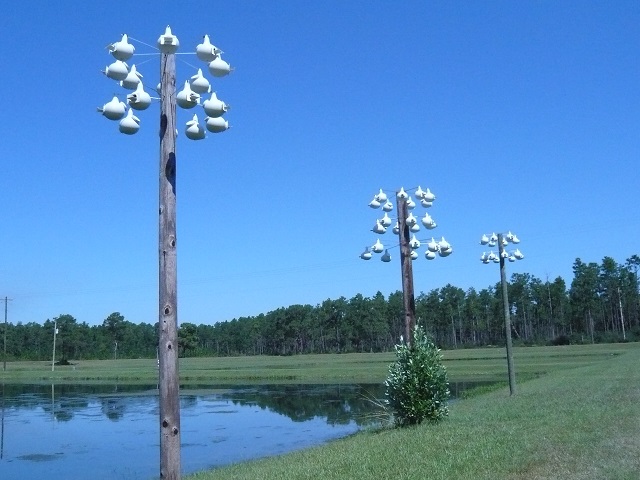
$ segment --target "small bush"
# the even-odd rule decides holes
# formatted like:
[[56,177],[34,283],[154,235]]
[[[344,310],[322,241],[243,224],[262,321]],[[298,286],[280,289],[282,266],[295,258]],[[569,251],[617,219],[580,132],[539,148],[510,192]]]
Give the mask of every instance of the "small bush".
[[413,342],[410,347],[403,343],[395,346],[396,360],[389,368],[389,373],[385,382],[386,390],[386,403],[394,415],[394,423],[398,426],[406,426],[419,424],[426,420],[436,422],[448,415],[447,401],[450,393],[446,370],[442,362],[442,356],[439,349],[428,338],[420,326],[414,328]]

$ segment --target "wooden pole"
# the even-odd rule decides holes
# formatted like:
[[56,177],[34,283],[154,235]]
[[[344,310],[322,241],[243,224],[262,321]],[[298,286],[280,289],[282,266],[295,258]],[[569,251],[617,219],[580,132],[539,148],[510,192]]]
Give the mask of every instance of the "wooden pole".
[[177,331],[177,266],[176,243],[176,90],[175,54],[164,52],[161,56],[161,97],[160,142],[159,203],[159,369],[160,419],[160,479],[179,480],[181,472],[180,451],[180,416]]
[[55,362],[56,342],[56,338],[58,331],[57,324],[57,320],[54,319],[54,329],[53,346],[52,365],[52,373],[54,370],[55,366]]
[[400,245],[400,253],[404,311],[405,321],[405,341],[407,345],[411,345],[413,332],[415,325],[415,304],[413,280],[410,240],[410,228],[406,222],[407,214],[408,210],[407,203],[405,198],[399,198],[397,207]]
[[508,294],[508,286],[506,278],[505,261],[504,254],[503,238],[502,234],[498,234],[498,240],[500,264],[500,272],[502,292],[503,306],[505,321],[506,349],[507,353],[507,360],[510,395],[516,394],[515,373],[513,359],[511,327]]
[[7,332],[7,309],[8,297],[5,297],[4,302],[5,306],[4,313],[4,318],[3,351],[3,371],[6,371],[6,360],[7,354],[6,354]]

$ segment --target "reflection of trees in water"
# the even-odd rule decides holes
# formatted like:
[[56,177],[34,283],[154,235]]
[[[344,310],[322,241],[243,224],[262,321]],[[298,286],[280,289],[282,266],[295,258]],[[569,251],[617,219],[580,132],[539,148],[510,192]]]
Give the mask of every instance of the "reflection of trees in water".
[[371,423],[372,410],[376,408],[371,399],[379,399],[384,397],[384,385],[321,385],[317,386],[309,385],[289,385],[260,387],[250,390],[237,391],[227,395],[235,404],[246,406],[257,406],[286,416],[297,423],[317,418],[326,418],[327,424],[334,425],[344,425],[353,421],[359,425]]

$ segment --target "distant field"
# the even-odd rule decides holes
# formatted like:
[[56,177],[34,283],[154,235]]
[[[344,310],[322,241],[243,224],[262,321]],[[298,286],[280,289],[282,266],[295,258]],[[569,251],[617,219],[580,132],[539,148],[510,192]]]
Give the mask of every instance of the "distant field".
[[[195,358],[180,359],[180,380],[182,384],[289,383],[375,383],[384,381],[388,367],[394,358],[394,353],[303,355],[281,357],[272,356]],[[5,383],[97,383],[104,382],[143,383],[156,382],[158,374],[155,359],[120,359],[116,360],[72,360],[71,366],[56,366],[52,373],[50,362],[8,362],[6,371],[0,373],[0,380]],[[545,347],[518,347],[514,349],[516,375],[522,379],[535,377],[550,372],[590,365],[605,361],[624,352],[638,348],[638,343]],[[442,351],[451,382],[470,381],[493,381],[506,379],[506,356],[504,348],[479,348]]]

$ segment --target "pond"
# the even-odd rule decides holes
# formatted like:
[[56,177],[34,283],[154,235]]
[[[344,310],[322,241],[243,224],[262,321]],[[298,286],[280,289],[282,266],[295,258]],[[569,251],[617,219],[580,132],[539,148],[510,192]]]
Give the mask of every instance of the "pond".
[[[32,478],[45,478],[49,480],[100,479],[153,479],[159,476],[159,400],[156,386],[26,385],[3,385],[1,398],[0,479],[5,480]],[[371,400],[384,399],[384,387],[380,384],[370,385],[267,385],[181,390],[181,461],[184,474],[237,462],[283,453],[316,445],[351,434],[363,427],[376,422],[379,409]],[[451,384],[452,395],[470,384]]]

